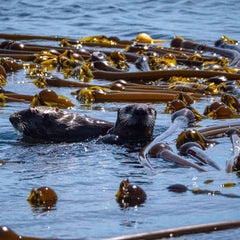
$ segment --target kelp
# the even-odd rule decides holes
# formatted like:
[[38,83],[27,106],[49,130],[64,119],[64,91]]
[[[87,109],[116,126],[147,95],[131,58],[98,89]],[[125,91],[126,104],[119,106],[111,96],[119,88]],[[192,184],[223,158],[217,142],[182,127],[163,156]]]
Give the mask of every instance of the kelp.
[[168,41],[166,40],[153,39],[146,33],[141,33],[136,37],[137,38],[132,40],[143,43],[147,43],[151,44],[156,43],[162,43]]
[[[200,44],[191,40],[186,40],[178,36],[171,40],[170,47],[166,47],[167,41],[151,38],[147,33],[141,33],[133,40],[122,40],[117,37],[100,35],[73,39],[54,37],[15,35],[4,35],[8,40],[0,43],[0,54],[15,55],[15,58],[1,57],[1,69],[8,73],[24,69],[28,69],[27,77],[40,89],[45,90],[50,87],[80,88],[71,94],[84,103],[107,102],[159,102],[167,104],[166,113],[172,114],[183,109],[189,109],[194,115],[195,121],[199,122],[207,118],[218,119],[239,118],[239,104],[238,99],[240,95],[239,86],[240,75],[239,64],[240,54],[236,45],[238,41],[222,36],[220,43],[211,46]],[[34,96],[27,96],[11,93],[3,93],[4,101],[28,101],[35,105],[57,106],[63,108],[74,107],[69,99],[57,95],[49,100],[42,100],[37,92]],[[220,99],[221,105],[207,106],[203,115],[190,105],[194,103],[213,96],[215,103]],[[14,42],[22,39],[46,39],[59,42],[59,46],[51,46]],[[216,129],[199,132],[197,141],[201,142],[200,134],[212,136],[218,131]],[[92,80],[99,82],[104,79],[104,84],[91,84]],[[1,80],[3,85],[8,83]],[[54,71],[58,73],[56,77]]]
[[139,205],[144,203],[147,197],[147,196],[144,190],[140,187],[134,184],[131,184],[129,180],[130,179],[122,180],[116,194],[116,200],[122,208],[135,207]]
[[[155,138],[149,143],[140,150],[138,157],[139,160],[142,165],[149,168],[152,172],[155,172],[155,170],[151,165],[149,162],[147,157],[150,152],[153,151],[157,153],[158,151],[162,151],[163,148],[165,152],[165,148],[166,147],[162,148],[162,143],[168,138],[174,134],[178,134],[182,128],[187,128],[193,125],[195,121],[195,117],[193,112],[187,108],[184,108],[172,114],[171,118],[172,122],[172,123],[167,130],[160,135]],[[183,165],[190,166],[190,165],[195,168],[197,168],[195,165],[195,167],[183,159],[178,159],[180,158],[176,157],[168,152],[166,153],[171,155],[171,160],[174,161],[174,160]],[[168,151],[172,148],[168,147]],[[159,156],[161,157],[161,153]],[[201,171],[200,169],[197,170]]]
[[40,92],[40,93],[35,95],[32,100],[31,105],[34,106],[46,106],[64,108],[62,109],[70,108],[75,106],[69,99],[64,96],[60,95],[57,95],[53,90],[47,89],[45,89]]
[[107,47],[112,48],[110,47],[125,48],[126,46],[126,44],[131,44],[131,42],[129,41],[119,41],[121,40],[117,37],[107,37],[103,35],[99,35],[97,36],[93,36],[82,38],[78,40],[63,38],[60,43],[60,46],[63,47],[71,47],[80,48],[83,46],[96,46]]
[[20,94],[13,92],[6,91],[3,89],[1,89],[0,97],[0,101],[1,105],[4,105],[6,101],[7,102],[29,102],[31,105],[36,106],[46,106],[57,107],[66,109],[67,108],[71,108],[75,106],[71,101],[71,100],[66,97],[61,95],[57,95],[53,90],[49,89],[44,89],[34,96],[28,95]]
[[[87,64],[81,64],[83,65],[74,68],[71,72],[71,76],[75,78],[75,79],[79,79],[81,81],[85,82],[89,82],[94,77],[90,69]],[[64,75],[64,72],[63,73]]]
[[173,69],[177,68],[177,60],[174,54],[171,53],[167,53],[161,57],[151,57],[149,60],[149,65],[152,71],[153,70],[160,70],[164,68],[165,69]]
[[183,48],[190,49],[198,51],[202,51],[211,52],[218,54],[219,54],[224,57],[228,58],[232,61],[229,64],[229,66],[234,67],[234,66],[239,67],[240,65],[240,54],[239,52],[232,49],[223,49],[216,47],[208,46],[204,44],[199,44],[189,41],[185,41],[179,38],[174,38],[171,43],[171,46],[177,48]]
[[[79,44],[83,42],[88,43],[95,43],[99,42],[117,45],[121,40],[115,37],[97,36],[91,36],[77,40],[61,38],[62,41],[67,41],[70,45],[63,47],[41,46],[30,44],[23,44],[12,41],[6,41],[1,44],[2,48],[14,51],[39,51],[34,56],[35,58],[34,63],[39,64],[38,67],[29,71],[29,76],[34,80],[34,84],[40,88],[45,88],[48,86],[62,86],[73,87],[77,86],[77,82],[71,81],[60,80],[51,75],[53,69],[62,73],[65,79],[73,78],[83,82],[89,82],[93,79],[115,80],[120,79],[124,79],[129,82],[136,82],[141,85],[155,81],[156,83],[168,82],[167,90],[162,90],[149,91],[146,85],[141,90],[137,89],[132,89],[124,86],[124,92],[119,89],[101,90],[100,85],[98,89],[88,89],[92,92],[87,94],[87,89],[78,92],[77,99],[84,99],[91,102],[96,101],[171,101],[181,96],[193,98],[193,101],[198,100],[205,96],[211,95],[220,96],[227,87],[225,83],[209,82],[206,80],[220,76],[225,77],[227,81],[240,79],[237,68],[229,66],[228,57],[233,55],[228,55],[225,50],[222,52],[218,49],[220,56],[210,56],[203,54],[203,50],[207,52],[214,52],[216,49],[205,45],[200,45],[191,41],[185,41],[182,37],[172,39],[170,48],[163,47],[157,44],[164,41],[156,41],[146,34],[139,34],[133,41],[125,41],[129,46],[124,52],[117,50],[112,51],[100,50],[107,55],[107,60],[109,64],[109,69],[104,67],[104,71],[99,71],[97,65],[92,65],[91,58],[96,50],[89,49],[86,51]],[[146,69],[144,66],[144,72],[129,72],[130,66],[127,61],[134,56],[136,66],[139,61],[141,56],[147,56]],[[231,108],[227,116],[232,118],[238,116],[230,103],[226,107],[221,109],[217,112],[209,113],[207,117],[220,118],[218,112],[224,113]],[[193,64],[198,62],[199,69],[193,70],[183,63],[184,61]],[[111,72],[111,66],[124,71],[120,72]],[[187,49],[177,49],[176,42]],[[137,50],[130,56],[130,50],[134,48]],[[89,54],[82,57],[80,53]],[[80,92],[84,93],[83,97],[80,96]],[[184,91],[188,95],[181,95]]]
[[[58,198],[57,194],[56,193],[52,188],[45,186],[43,187],[39,187],[38,189],[34,188],[32,189],[30,194],[27,199],[28,202],[32,207],[33,212],[48,212],[56,209],[56,205]],[[23,238],[21,237],[20,237],[21,239]]]
[[184,94],[179,94],[177,98],[173,100],[168,102],[166,107],[165,110],[166,113],[170,113],[171,114],[182,109],[187,108],[189,108],[194,114],[196,123],[198,121],[204,120],[202,119],[206,118],[205,116],[200,114],[197,110],[190,105],[193,102],[188,100],[187,101],[186,97],[182,97],[183,95]]
[[184,144],[190,142],[195,142],[199,144],[204,150],[209,146],[211,145],[211,146],[216,144],[219,142],[211,140],[206,138],[203,134],[195,129],[185,129],[179,134],[176,140],[176,147],[179,148]]
[[184,69],[180,70],[179,69],[175,70],[164,70],[160,71],[156,70],[145,72],[117,72],[119,73],[114,72],[98,71],[93,71],[94,79],[117,80],[122,79],[131,82],[143,82],[148,82],[162,80],[167,80],[174,76],[180,77],[184,77],[188,78],[192,77],[199,78],[208,78],[217,76],[221,75],[225,76],[228,80],[240,80],[240,74],[226,73],[228,72],[213,71],[207,70],[209,71],[201,70],[192,70]]
[[231,44],[235,44],[235,45],[239,43],[239,41],[232,39],[231,39],[224,35],[222,35],[221,38],[222,39],[227,43]]
[[4,67],[4,68],[7,73],[14,72],[15,72],[21,69],[24,69],[24,65],[23,65],[22,61],[17,60],[6,57],[2,57],[4,58],[0,58],[0,65]]
[[4,67],[1,65],[0,66],[0,77],[4,78],[5,80],[7,78],[7,74]]
[[199,144],[195,142],[187,142],[183,144],[179,147],[179,150],[180,154],[185,156],[189,156],[200,161],[202,163],[207,164],[218,170],[222,169],[216,164],[214,160],[213,160],[203,151],[203,147]]
[[4,105],[6,101],[6,99],[3,93],[0,93],[0,106],[4,106]]
[[165,89],[161,90],[145,89],[135,89],[127,88],[122,90],[118,89],[114,90],[112,88],[108,88],[99,86],[94,86],[96,87],[85,88],[84,91],[79,91],[77,97],[78,100],[82,100],[84,102],[88,101],[101,102],[107,102],[112,101],[119,102],[128,102],[132,101],[139,102],[166,102],[170,101],[174,99],[184,99],[185,102],[189,102],[193,103],[194,102],[193,98],[196,99],[200,96],[198,95],[181,93],[177,91],[169,90]]
[[90,84],[77,81],[73,81],[61,79],[59,77],[55,76],[46,77],[44,76],[40,76],[42,77],[34,78],[36,79],[32,82],[39,88],[56,87],[74,88],[85,88],[93,86]]
[[3,74],[0,74],[0,84],[1,86],[5,86],[7,83],[6,79]]
[[240,132],[239,129],[235,128],[229,128],[226,133],[230,138],[232,145],[232,155],[227,159],[226,166],[226,172],[230,173],[234,171],[239,171],[240,169],[240,150],[239,152],[240,147],[239,140],[240,142],[239,136]]
[[113,51],[109,56],[110,62],[117,68],[123,70],[128,71],[130,67],[128,63],[127,64],[127,59],[125,55],[122,52],[118,51]]
[[153,157],[158,158],[162,158],[168,161],[171,161],[180,165],[194,168],[201,172],[205,172],[206,170],[194,163],[193,163],[182,157],[173,152],[173,151],[169,145],[168,144],[159,142],[160,143],[155,144],[149,151],[150,156]]
[[[232,144],[232,154],[227,160],[226,172],[231,173],[239,172],[240,161],[239,146],[239,134],[240,124],[238,120],[240,112],[239,92],[240,76],[240,51],[237,45],[239,41],[222,36],[220,40],[215,42],[215,46],[211,46],[184,39],[178,36],[172,40],[169,47],[165,47],[167,40],[152,39],[147,33],[141,33],[134,40],[122,40],[117,37],[108,37],[103,35],[86,37],[78,39],[71,39],[59,37],[35,36],[0,34],[4,38],[11,40],[0,43],[0,84],[5,87],[8,83],[6,78],[13,72],[25,69],[26,77],[42,91],[27,95],[1,90],[0,97],[1,108],[8,102],[22,102],[37,106],[41,105],[62,108],[70,108],[75,107],[71,100],[57,93],[59,88],[65,87],[67,92],[77,87],[71,95],[83,103],[91,104],[99,102],[141,102],[166,104],[165,113],[173,115],[182,111],[184,116],[172,117],[172,123],[167,131],[158,136],[139,152],[139,160],[141,164],[156,173],[148,160],[148,155],[168,160],[183,166],[189,166],[201,172],[208,171],[207,164],[218,170],[221,168],[203,151],[219,143],[213,138],[228,137]],[[233,221],[166,230],[154,233],[141,234],[140,238],[144,239],[151,235],[168,237],[173,233],[180,234],[204,231],[205,232],[239,226],[239,222]],[[117,202],[124,208],[129,206],[129,190],[131,186],[128,179],[122,182],[116,196]],[[232,198],[239,198],[238,195],[225,193],[215,190],[197,188],[190,190],[194,195],[202,194]],[[52,41],[58,41],[59,46],[48,46],[14,42],[14,40],[42,39]],[[224,121],[220,124],[206,127],[200,127],[202,121],[207,118],[216,119],[236,119],[230,122]],[[213,104],[206,106],[203,113],[199,113],[192,105],[203,100],[209,101]],[[38,207],[42,205],[44,201],[36,198],[38,190],[34,190],[29,197],[29,202]],[[189,190],[186,186],[178,186],[168,188],[177,192],[183,192]],[[1,234],[9,232],[14,239],[19,236],[6,228]],[[224,183],[220,187],[225,188],[234,187],[235,183]],[[200,160],[200,164],[191,162],[189,157]],[[191,118],[188,122],[185,118],[185,114],[190,113]],[[145,199],[145,194],[142,203],[134,202],[133,206],[144,203]],[[46,211],[48,211],[53,205],[46,205]],[[235,132],[229,133],[231,127],[235,128]],[[96,54],[105,58],[95,59]],[[184,150],[185,145],[192,145]],[[186,158],[178,155],[180,154],[188,156]],[[169,145],[174,143],[174,149]],[[49,89],[53,86],[55,91]],[[205,183],[209,183],[213,180],[209,180]]]
[[[93,78],[98,79],[111,80],[124,79],[129,82],[137,82],[141,85],[154,82],[168,82],[168,91],[157,92],[157,90],[151,93],[146,86],[140,90],[127,88],[124,86],[124,91],[119,92],[120,89],[103,90],[95,89],[88,89],[93,92],[86,94],[87,89],[83,91],[85,97],[77,96],[78,99],[84,99],[89,96],[91,102],[95,99],[99,99],[99,101],[126,101],[130,99],[134,101],[166,101],[176,99],[176,94],[179,96],[194,97],[194,101],[200,99],[205,96],[212,95],[221,96],[223,91],[228,88],[225,83],[216,84],[215,82],[209,82],[206,80],[220,76],[225,77],[228,81],[240,79],[237,68],[231,64],[235,56],[231,51],[226,51],[216,47],[198,44],[192,41],[187,41],[180,37],[176,37],[172,40],[170,49],[157,44],[166,42],[166,40],[160,40],[152,39],[147,33],[140,33],[136,38],[130,41],[122,40],[116,37],[108,37],[103,35],[86,37],[79,39],[55,38],[49,38],[49,40],[61,40],[60,47],[58,47],[18,43],[13,40],[20,40],[21,36],[13,35],[13,39],[9,41],[5,41],[1,43],[1,48],[15,53],[23,51],[26,52],[36,51],[38,53],[34,54],[34,62],[40,66],[29,71],[29,75],[34,81],[35,85],[41,88],[45,88],[50,85],[57,86],[69,86],[73,87],[77,85],[74,81],[65,82],[50,75],[53,69],[62,73],[65,79],[74,78],[79,81],[90,82]],[[125,51],[116,50],[107,52],[104,48],[99,51],[106,54],[109,67],[99,71],[101,65],[92,65],[91,60],[95,50],[88,49],[87,52],[83,47],[85,43],[101,43],[115,46],[117,50],[119,44],[125,44],[126,48]],[[136,65],[142,60],[141,56],[146,56],[144,72],[134,72],[130,71],[130,66],[128,62],[131,58]],[[228,38],[223,35],[222,40],[228,44],[236,44],[237,42]],[[230,101],[228,106],[234,112],[227,115],[231,117],[237,117]],[[215,110],[214,114],[209,114],[208,117],[219,118]],[[211,56],[206,54],[207,52],[220,54],[218,56]],[[111,72],[111,67],[122,70],[118,72]],[[194,65],[200,69],[190,69]],[[28,39],[34,39],[34,36],[29,36]],[[185,91],[188,95],[180,95]],[[2,59],[2,65],[7,61]],[[223,113],[229,108],[222,109]],[[138,99],[141,94],[143,99]],[[4,35],[8,38],[12,35]],[[21,38],[25,39],[25,34]],[[20,62],[14,62],[21,65]],[[155,96],[159,93],[158,97]]]

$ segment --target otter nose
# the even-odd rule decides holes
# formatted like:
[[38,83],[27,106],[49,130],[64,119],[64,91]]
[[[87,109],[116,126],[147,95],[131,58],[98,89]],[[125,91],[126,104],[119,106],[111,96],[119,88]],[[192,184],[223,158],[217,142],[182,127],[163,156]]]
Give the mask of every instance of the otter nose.
[[143,116],[147,115],[147,113],[145,109],[141,107],[139,107],[134,110],[134,114],[138,116]]

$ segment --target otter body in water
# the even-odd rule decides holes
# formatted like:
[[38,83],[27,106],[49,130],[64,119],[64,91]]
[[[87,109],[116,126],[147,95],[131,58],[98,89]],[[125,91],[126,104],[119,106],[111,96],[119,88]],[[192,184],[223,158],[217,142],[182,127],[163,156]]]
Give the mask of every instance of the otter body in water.
[[109,132],[109,134],[104,136],[97,141],[101,142],[113,144],[131,144],[140,143],[144,144],[151,140],[152,140],[154,127],[156,118],[156,110],[151,107],[145,104],[130,104],[123,108],[119,109],[116,122],[113,128]]
[[24,110],[18,112],[11,115],[9,120],[17,131],[21,132],[25,138],[30,138],[44,141],[45,142],[75,142],[85,140],[89,138],[95,137],[106,134],[108,130],[113,127],[114,123],[109,122],[102,120],[93,118],[81,113],[74,113],[66,111],[63,111],[58,108],[48,107],[43,106],[33,107],[32,106],[28,109]]
[[[65,111],[56,108],[43,106],[34,107],[32,106],[28,109],[20,111],[11,115],[9,119],[16,130],[23,134],[25,139],[34,139],[38,141],[49,142],[73,142],[82,141],[91,138],[97,137],[101,135],[105,135],[102,140],[103,142],[124,144],[126,142],[134,142],[132,143],[145,142],[151,140],[156,117],[156,111],[148,105],[142,104],[132,104],[118,110],[118,116],[115,124],[104,120],[93,118],[84,114]],[[106,135],[108,132],[111,134]]]

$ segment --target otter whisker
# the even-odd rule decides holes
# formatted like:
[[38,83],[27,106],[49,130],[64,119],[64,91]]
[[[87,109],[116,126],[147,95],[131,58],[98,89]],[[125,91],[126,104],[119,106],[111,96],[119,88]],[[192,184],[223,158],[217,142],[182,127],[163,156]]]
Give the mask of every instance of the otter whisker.
[[18,126],[19,130],[20,128],[22,132],[23,130],[23,133],[26,129],[26,124],[23,122],[19,122]]
[[129,123],[127,118],[123,119],[121,119],[120,122],[121,125],[126,127]]

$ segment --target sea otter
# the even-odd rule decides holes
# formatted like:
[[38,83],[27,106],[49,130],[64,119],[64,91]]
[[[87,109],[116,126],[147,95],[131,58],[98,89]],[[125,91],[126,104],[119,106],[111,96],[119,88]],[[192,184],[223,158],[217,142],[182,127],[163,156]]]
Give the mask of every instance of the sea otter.
[[114,144],[131,144],[140,143],[145,144],[151,140],[152,140],[154,127],[156,118],[156,110],[151,107],[145,104],[130,104],[123,108],[119,109],[116,122],[113,128],[109,132],[108,134],[104,136],[97,140],[97,142],[100,142]]
[[23,110],[18,112],[11,115],[9,119],[14,127],[18,132],[23,133],[23,137],[26,139],[34,139],[39,141],[48,142],[76,142],[84,140],[106,134],[108,130],[113,127],[114,123],[109,122],[99,119],[93,118],[84,114],[60,110],[59,108],[50,107],[42,106],[30,106],[29,109]]
[[146,142],[151,140],[156,117],[156,111],[148,105],[142,104],[130,104],[118,110],[117,120],[115,124],[104,120],[93,118],[87,115],[79,113],[75,113],[61,110],[57,108],[42,106],[37,106],[39,107],[32,106],[28,109],[20,111],[11,115],[9,119],[16,130],[23,134],[24,139],[33,139],[45,142],[74,142],[86,140],[90,138],[98,137],[101,135],[105,135],[101,140],[102,142],[113,143],[117,143],[121,144],[127,142],[132,142],[136,143],[141,142]]

